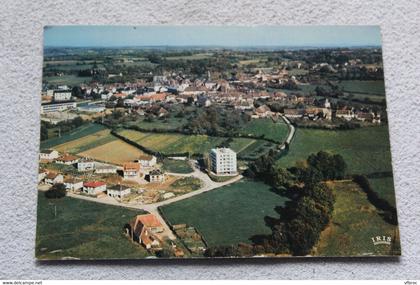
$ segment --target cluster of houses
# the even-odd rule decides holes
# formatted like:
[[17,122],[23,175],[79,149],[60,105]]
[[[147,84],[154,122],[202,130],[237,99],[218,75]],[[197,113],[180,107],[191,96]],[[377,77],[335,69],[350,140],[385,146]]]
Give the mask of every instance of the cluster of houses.
[[[97,83],[80,86],[86,96],[94,93],[100,95],[103,105],[90,104],[81,106],[73,100],[71,90],[66,86],[60,86],[56,89],[44,91],[42,113],[46,114],[71,110],[95,112],[101,112],[105,110],[105,101],[107,107],[123,106],[142,115],[150,113],[158,117],[168,116],[169,112],[166,106],[167,104],[188,103],[207,108],[213,104],[223,105],[249,114],[254,118],[261,118],[278,115],[281,113],[271,111],[268,105],[255,106],[256,101],[268,99],[272,102],[277,102],[284,106],[283,115],[291,119],[300,118],[314,120],[322,119],[331,120],[335,117],[350,120],[367,121],[380,124],[380,114],[375,114],[370,111],[340,110],[333,110],[329,101],[325,99],[318,102],[314,96],[302,96],[279,91],[273,92],[267,92],[265,87],[275,84],[279,85],[291,82],[295,84],[299,83],[295,77],[290,75],[285,67],[302,68],[303,62],[289,62],[278,69],[268,68],[258,68],[252,73],[241,73],[227,80],[223,79],[212,80],[210,73],[204,78],[193,80],[178,74],[165,73],[160,76],[155,76],[150,84],[140,80],[136,83],[114,84],[101,84]],[[324,68],[329,65],[318,64],[312,68]]]
[[126,180],[134,180],[144,178],[151,183],[161,183],[165,181],[166,174],[156,167],[157,160],[155,156],[142,156],[132,162],[125,162],[121,168],[114,165],[98,162],[88,158],[80,158],[76,156],[68,154],[61,155],[57,150],[41,150],[39,156],[41,162],[61,164],[73,166],[81,173],[89,172],[88,179],[83,180],[69,173],[63,174],[62,171],[55,171],[44,169],[39,169],[38,179],[38,183],[52,185],[60,183],[65,185],[67,190],[76,193],[82,193],[93,196],[98,197],[106,195],[113,198],[122,199],[131,193],[131,188],[120,184],[116,185],[108,185],[104,182],[91,179],[94,174],[116,174],[120,171],[122,177]]

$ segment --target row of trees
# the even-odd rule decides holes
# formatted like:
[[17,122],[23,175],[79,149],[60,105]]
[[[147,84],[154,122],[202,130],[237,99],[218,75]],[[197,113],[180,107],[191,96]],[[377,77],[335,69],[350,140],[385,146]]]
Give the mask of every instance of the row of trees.
[[41,123],[41,127],[40,131],[41,141],[46,140],[49,138],[49,129],[58,129],[55,131],[59,132],[59,135],[66,133],[78,127],[79,127],[85,123],[83,119],[79,116],[73,119],[60,122],[56,124],[50,124],[52,123],[42,121]]

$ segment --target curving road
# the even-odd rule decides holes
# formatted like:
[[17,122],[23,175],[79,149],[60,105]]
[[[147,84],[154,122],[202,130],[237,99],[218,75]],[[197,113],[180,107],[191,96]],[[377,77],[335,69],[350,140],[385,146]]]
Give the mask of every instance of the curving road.
[[164,227],[164,231],[163,235],[167,236],[173,240],[177,238],[173,233],[169,226],[160,214],[158,210],[158,207],[170,204],[179,201],[190,198],[203,193],[209,191],[231,184],[238,181],[244,177],[241,175],[236,176],[229,180],[224,182],[215,182],[210,179],[208,175],[202,172],[197,165],[197,161],[193,160],[190,160],[190,164],[193,166],[194,172],[186,174],[172,173],[167,173],[175,176],[190,177],[194,177],[200,179],[203,183],[202,187],[198,190],[194,191],[169,199],[159,202],[149,204],[135,203],[132,204],[122,203],[118,201],[113,198],[107,196],[102,198],[98,198],[80,195],[68,192],[67,196],[74,198],[85,200],[93,202],[129,208],[147,211],[156,216]]

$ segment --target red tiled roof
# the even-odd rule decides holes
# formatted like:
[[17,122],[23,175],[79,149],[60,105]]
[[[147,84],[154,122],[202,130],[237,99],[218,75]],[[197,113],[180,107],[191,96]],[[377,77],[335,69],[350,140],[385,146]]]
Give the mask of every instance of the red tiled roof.
[[78,159],[78,157],[71,155],[66,155],[62,156],[56,160],[63,161],[74,161]]
[[91,181],[89,182],[84,182],[83,185],[85,187],[90,187],[94,188],[99,187],[105,185],[106,185],[106,183],[98,181]]
[[162,225],[158,219],[152,214],[146,214],[144,215],[138,215],[136,218],[136,222],[140,222],[142,224],[146,227],[162,227]]
[[138,163],[132,162],[128,162],[123,164],[123,170],[126,171],[139,171],[140,169],[140,165]]

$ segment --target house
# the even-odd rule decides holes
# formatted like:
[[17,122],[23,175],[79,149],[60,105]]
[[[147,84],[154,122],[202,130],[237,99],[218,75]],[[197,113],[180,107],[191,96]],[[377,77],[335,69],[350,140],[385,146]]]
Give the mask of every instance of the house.
[[264,118],[269,116],[273,114],[272,113],[270,109],[267,105],[262,105],[255,109],[255,115],[259,118]]
[[148,175],[148,181],[152,183],[160,183],[164,181],[165,179],[165,174],[159,169],[155,169],[151,171],[150,171]]
[[100,174],[108,174],[117,173],[117,168],[116,166],[100,163],[96,163],[95,166],[95,173]]
[[94,170],[95,168],[95,161],[94,161],[90,159],[84,158],[77,162],[77,168],[79,172]]
[[53,160],[58,158],[59,156],[59,152],[55,150],[41,150],[39,156],[40,160],[44,160],[53,161]]
[[107,195],[110,197],[121,199],[130,194],[131,192],[131,188],[121,185],[114,185],[108,188],[107,189]]
[[44,180],[48,173],[49,172],[44,169],[39,169],[38,174],[38,183],[39,183]]
[[304,114],[304,110],[302,109],[284,109],[284,116],[287,118],[301,118]]
[[354,112],[350,109],[344,109],[342,110],[337,110],[335,116],[336,118],[340,118],[344,119],[348,121],[352,120],[354,117]]
[[83,181],[79,179],[69,176],[70,177],[65,177],[63,182],[66,187],[66,189],[73,192],[81,189],[82,187],[83,189]]
[[50,172],[45,176],[44,181],[47,184],[51,184],[51,185],[59,183],[63,183],[63,175],[58,173]]
[[133,162],[123,163],[123,173],[124,179],[129,179],[138,178],[140,175],[140,164]]
[[102,193],[106,191],[106,183],[98,181],[90,181],[88,182],[84,182],[83,185],[83,192],[89,195],[93,195],[95,196]]
[[128,237],[132,240],[141,244],[147,249],[160,249],[162,241],[158,233],[162,233],[164,230],[163,226],[159,220],[152,214],[145,214],[143,215],[138,215],[125,226],[126,233]]
[[237,175],[237,158],[235,152],[229,148],[213,148],[210,153],[210,161],[211,171],[218,175]]
[[146,168],[148,167],[152,167],[157,164],[157,160],[155,156],[143,155],[139,157],[135,162],[139,163],[141,166],[142,167]]
[[58,102],[63,101],[69,101],[71,98],[72,97],[71,90],[57,90],[53,92],[53,95],[54,101]]
[[67,154],[64,155],[55,160],[56,163],[68,165],[72,165],[78,162],[79,158],[75,156]]

